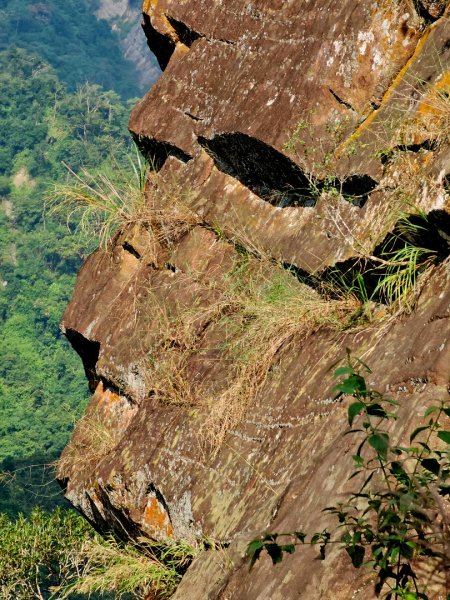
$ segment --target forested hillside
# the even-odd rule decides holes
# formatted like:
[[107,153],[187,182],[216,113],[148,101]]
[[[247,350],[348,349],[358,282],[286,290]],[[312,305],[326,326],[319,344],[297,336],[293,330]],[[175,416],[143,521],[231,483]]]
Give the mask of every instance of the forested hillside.
[[0,50],[4,50],[13,44],[38,54],[52,65],[61,79],[73,90],[79,85],[87,82],[100,84],[106,89],[112,89],[127,98],[139,95],[138,76],[133,65],[122,56],[117,35],[111,31],[110,26],[105,20],[96,19],[94,15],[99,3],[95,0],[45,0],[45,2],[33,2],[29,0],[5,0],[1,3],[0,14]]
[[58,488],[45,485],[53,476],[52,471],[41,466],[54,460],[65,445],[74,422],[84,408],[87,394],[81,363],[59,331],[59,321],[70,296],[76,272],[89,249],[89,240],[74,234],[75,222],[69,226],[44,211],[45,198],[55,181],[67,178],[68,173],[62,161],[75,170],[82,168],[100,168],[111,155],[122,156],[129,141],[127,129],[128,108],[116,93],[92,84],[83,84],[71,93],[50,64],[34,53],[12,46],[0,53],[0,197],[0,348],[0,470],[10,474],[10,484],[0,487],[0,510],[14,516],[19,510],[28,512],[35,503],[50,506],[59,498]]

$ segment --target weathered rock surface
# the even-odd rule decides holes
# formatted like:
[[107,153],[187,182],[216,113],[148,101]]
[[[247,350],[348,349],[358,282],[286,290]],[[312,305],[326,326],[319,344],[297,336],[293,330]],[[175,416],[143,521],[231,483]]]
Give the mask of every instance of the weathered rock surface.
[[[101,530],[113,529],[120,535],[196,539],[203,534],[230,545],[226,553],[205,551],[193,562],[174,597],[181,600],[358,599],[373,597],[371,582],[351,567],[347,558],[336,552],[320,563],[312,551],[297,552],[274,569],[264,558],[249,575],[242,553],[247,541],[265,530],[322,529],[328,524],[320,509],[342,499],[349,485],[353,441],[343,436],[348,400],[336,401],[331,393],[333,367],[349,347],[374,369],[369,384],[401,401],[401,417],[392,432],[401,441],[427,405],[437,398],[448,398],[450,367],[449,324],[450,310],[448,153],[450,29],[446,2],[339,1],[145,0],[144,30],[165,73],[131,115],[130,129],[140,147],[164,177],[183,187],[185,201],[196,216],[169,241],[157,239],[144,224],[127,225],[104,249],[97,250],[84,264],[63,322],[64,331],[83,360],[94,397],[58,469],[69,499]],[[230,385],[226,352],[220,345],[221,331],[207,318],[190,326],[201,342],[187,362],[176,387],[183,397],[183,383],[197,391],[196,400],[164,398],[152,366],[158,357],[161,305],[173,320],[190,308],[214,306],[222,283],[239,260],[239,248],[228,240],[234,237],[320,279],[330,267],[376,254],[402,213],[428,213],[428,224],[423,240],[440,257],[426,279],[413,312],[346,331],[319,328],[310,336],[295,336],[281,348],[243,419],[230,432],[216,453],[203,443],[211,406],[200,402]],[[100,420],[104,443],[90,443],[89,427]]]

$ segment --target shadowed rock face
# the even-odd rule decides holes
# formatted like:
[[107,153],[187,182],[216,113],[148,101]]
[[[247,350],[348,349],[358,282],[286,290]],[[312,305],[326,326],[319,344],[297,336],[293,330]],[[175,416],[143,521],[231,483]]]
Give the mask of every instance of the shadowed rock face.
[[[165,73],[131,114],[130,129],[142,151],[164,178],[182,185],[189,208],[198,216],[168,244],[156,242],[145,225],[130,225],[118,232],[106,249],[98,249],[84,264],[62,326],[83,361],[94,395],[84,421],[79,424],[58,468],[68,498],[102,531],[112,529],[122,536],[174,537],[192,540],[204,534],[231,545],[227,554],[203,551],[186,573],[175,597],[180,600],[359,599],[372,597],[371,583],[352,570],[346,558],[333,551],[325,563],[316,561],[313,551],[297,552],[274,569],[263,559],[250,575],[241,553],[248,540],[265,530],[322,530],[328,523],[319,510],[340,500],[350,484],[352,441],[343,437],[348,400],[336,401],[331,394],[333,365],[345,356],[347,346],[373,368],[369,384],[401,401],[401,416],[394,432],[400,437],[410,431],[429,402],[448,396],[450,357],[448,326],[450,299],[448,245],[450,238],[448,188],[448,107],[450,30],[445,2],[262,0],[145,0],[143,8],[145,33]],[[214,306],[223,281],[240,261],[240,248],[228,240],[236,236],[278,260],[319,278],[331,269],[377,252],[396,226],[398,215],[419,210],[430,216],[423,243],[439,252],[439,261],[425,282],[413,314],[374,322],[356,331],[334,331],[321,327],[309,336],[295,336],[280,348],[257,395],[216,453],[203,444],[210,405],[202,404],[202,398],[218,395],[231,384],[221,332],[201,310],[193,332],[201,342],[176,381],[179,392],[186,383],[197,391],[197,402],[163,399],[150,367],[158,359],[155,333],[159,326],[158,306],[164,305],[172,318],[183,317],[187,308]],[[89,430],[100,419],[105,443],[89,443]]]

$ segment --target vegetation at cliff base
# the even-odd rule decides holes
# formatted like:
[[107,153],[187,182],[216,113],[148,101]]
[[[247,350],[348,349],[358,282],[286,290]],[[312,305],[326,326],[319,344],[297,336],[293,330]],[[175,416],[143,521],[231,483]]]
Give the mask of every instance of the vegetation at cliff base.
[[104,539],[92,529],[86,520],[72,511],[56,509],[49,514],[36,507],[27,519],[22,514],[14,521],[0,514],[0,597],[5,600],[85,600],[92,599],[115,600],[119,599],[126,600],[150,598],[156,600],[162,600],[172,595],[198,549],[186,543],[173,541],[154,543],[144,541],[123,543],[112,537]]

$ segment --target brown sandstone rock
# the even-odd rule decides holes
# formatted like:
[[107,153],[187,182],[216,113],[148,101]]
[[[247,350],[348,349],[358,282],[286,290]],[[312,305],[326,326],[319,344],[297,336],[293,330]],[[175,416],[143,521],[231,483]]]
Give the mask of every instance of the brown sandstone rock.
[[[449,212],[447,184],[450,163],[441,104],[448,88],[449,27],[443,3],[422,3],[429,17],[417,13],[412,2],[358,2],[239,0],[145,0],[144,21],[149,43],[166,72],[133,112],[129,126],[139,146],[166,178],[176,179],[187,191],[188,205],[199,216],[171,244],[155,240],[144,225],[128,226],[88,259],[79,274],[74,295],[63,319],[64,331],[82,357],[94,396],[87,415],[99,415],[114,441],[83,468],[71,453],[88,442],[81,422],[58,470],[68,497],[101,530],[113,529],[120,535],[194,539],[204,535],[229,544],[228,555],[205,551],[193,562],[174,597],[178,600],[360,599],[374,597],[370,580],[352,569],[347,558],[333,550],[326,562],[316,562],[314,551],[297,552],[275,568],[264,558],[249,575],[243,556],[246,542],[265,530],[322,529],[328,524],[320,509],[340,500],[350,488],[352,441],[343,435],[348,400],[336,401],[331,393],[333,365],[345,356],[346,346],[372,366],[371,385],[401,401],[401,416],[392,433],[400,439],[408,433],[430,401],[447,397],[450,368],[448,329],[450,294],[448,262]],[[345,332],[319,327],[310,335],[295,335],[278,350],[261,388],[216,453],[204,441],[211,405],[201,399],[218,397],[232,382],[222,326],[203,309],[216,306],[224,296],[223,287],[240,260],[239,247],[228,242],[237,235],[247,246],[308,272],[324,276],[325,268],[374,253],[395,225],[400,210],[412,212],[411,204],[429,214],[429,234],[442,256],[425,283],[414,313]],[[177,360],[180,343],[193,337],[201,341],[180,368],[170,395],[155,375],[163,351]],[[161,318],[174,322],[182,320],[184,338],[174,328],[172,338],[161,347]],[[189,306],[200,319],[187,320]]]

